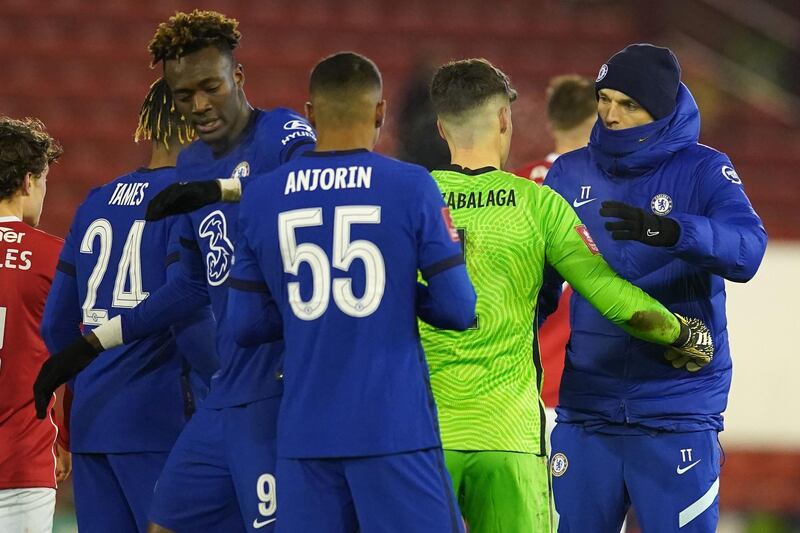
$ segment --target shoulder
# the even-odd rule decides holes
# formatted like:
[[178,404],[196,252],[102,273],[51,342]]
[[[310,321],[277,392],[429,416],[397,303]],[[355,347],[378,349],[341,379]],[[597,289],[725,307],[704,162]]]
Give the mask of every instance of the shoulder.
[[727,154],[706,145],[697,143],[680,151],[676,156],[676,162],[680,164],[685,171],[689,171],[700,182],[718,185],[725,183],[741,184],[742,182]]
[[202,140],[197,139],[192,142],[179,153],[177,161],[177,168],[188,165],[194,164],[196,161],[206,159],[210,154],[210,148]]
[[263,110],[259,109],[256,124],[257,131],[261,134],[267,133],[272,135],[276,132],[284,132],[288,136],[291,132],[300,131],[313,132],[313,129],[305,117],[288,108],[279,107],[269,110]]

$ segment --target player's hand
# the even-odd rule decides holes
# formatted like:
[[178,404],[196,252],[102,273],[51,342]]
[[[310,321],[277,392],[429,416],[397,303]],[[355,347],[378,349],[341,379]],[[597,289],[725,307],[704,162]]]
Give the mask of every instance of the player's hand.
[[667,217],[659,216],[621,202],[613,201],[604,201],[600,212],[600,216],[622,219],[618,221],[605,223],[605,228],[610,231],[614,240],[636,240],[648,245],[665,247],[672,246],[677,242],[680,235],[680,227],[676,221]]
[[63,448],[58,444],[54,444],[54,450],[56,457],[56,482],[60,483],[66,480],[70,475],[72,468],[72,460],[71,453]]
[[218,180],[203,181],[174,183],[168,186],[160,192],[148,203],[145,217],[145,221],[157,221],[169,216],[191,212],[207,205],[222,201],[222,190]]
[[42,366],[33,386],[34,399],[37,418],[42,419],[46,417],[51,400],[56,389],[71,379],[87,366],[100,352],[84,337],[80,337],[61,352],[50,357]]
[[678,339],[664,355],[674,368],[680,368],[684,367],[690,372],[696,372],[711,362],[714,354],[714,346],[711,332],[702,320],[695,318],[686,318],[676,313],[675,315],[681,324],[681,332]]

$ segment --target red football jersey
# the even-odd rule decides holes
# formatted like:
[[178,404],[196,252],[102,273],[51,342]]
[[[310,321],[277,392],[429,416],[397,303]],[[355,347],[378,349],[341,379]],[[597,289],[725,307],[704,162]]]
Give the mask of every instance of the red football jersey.
[[49,355],[39,331],[46,299],[52,282],[63,240],[36,229],[12,217],[0,217],[0,489],[56,487],[54,445],[60,431],[51,415],[48,419],[38,420],[35,415],[32,387],[41,366]]
[[[543,401],[547,407],[555,407],[558,402],[558,393],[565,360],[565,347],[568,342],[570,333],[569,316],[569,300],[572,290],[567,286],[562,294],[557,311],[549,316],[547,320],[539,332],[539,343],[544,375],[542,394]],[[557,157],[557,154],[551,153],[544,159],[534,161],[513,171],[516,175],[534,181],[540,185],[544,182],[548,171]]]

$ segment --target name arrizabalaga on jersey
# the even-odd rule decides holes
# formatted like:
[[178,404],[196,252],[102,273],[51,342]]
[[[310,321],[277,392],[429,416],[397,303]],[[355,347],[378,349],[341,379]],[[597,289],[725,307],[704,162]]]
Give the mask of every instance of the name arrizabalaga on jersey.
[[477,208],[501,206],[517,207],[515,189],[497,189],[497,190],[462,192],[443,192],[442,196],[449,209],[454,210],[465,208]]

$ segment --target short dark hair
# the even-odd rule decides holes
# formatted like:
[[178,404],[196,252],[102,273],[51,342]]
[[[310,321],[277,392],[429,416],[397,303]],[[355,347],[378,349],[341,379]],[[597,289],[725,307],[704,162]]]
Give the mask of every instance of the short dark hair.
[[354,90],[375,88],[379,90],[383,87],[381,75],[375,63],[368,58],[355,52],[340,52],[322,59],[312,70],[309,83],[309,91],[312,96],[321,92],[345,92]]
[[237,29],[238,21],[217,12],[196,9],[190,13],[178,12],[167,21],[159,24],[153,38],[147,47],[152,56],[152,65],[156,66],[160,62],[172,59],[176,59],[209,46],[215,46],[222,51],[229,53],[237,47],[241,38],[241,34]]
[[36,176],[40,176],[47,166],[55,162],[59,158],[63,151],[60,145],[47,132],[43,123],[36,118],[27,118],[18,120],[3,116],[0,120],[0,200],[5,200],[12,197],[20,188],[26,175],[30,173]]
[[181,144],[188,144],[194,138],[195,132],[184,116],[176,110],[171,91],[164,78],[159,78],[151,85],[147,95],[140,109],[138,125],[134,135],[134,141],[149,140],[162,143],[166,149],[170,147],[170,140],[175,136]]
[[500,95],[507,97],[511,103],[517,99],[517,93],[511,85],[509,77],[487,60],[482,58],[476,58],[451,62],[439,68],[433,78],[430,89],[431,97],[435,111],[440,115],[457,115],[475,108],[483,104],[492,97]]
[[550,121],[557,130],[570,130],[597,114],[597,100],[593,79],[577,75],[562,75],[551,78],[547,91],[547,113]]

